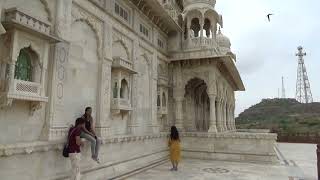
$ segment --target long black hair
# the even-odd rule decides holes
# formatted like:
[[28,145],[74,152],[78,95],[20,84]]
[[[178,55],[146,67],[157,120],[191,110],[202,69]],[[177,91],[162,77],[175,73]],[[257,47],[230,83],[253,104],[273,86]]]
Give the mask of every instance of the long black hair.
[[81,118],[77,118],[75,122],[75,127],[78,127],[76,126],[81,125],[85,123],[85,119]]
[[180,140],[179,135],[179,133],[176,127],[177,126],[172,126],[171,129],[170,139],[173,140]]

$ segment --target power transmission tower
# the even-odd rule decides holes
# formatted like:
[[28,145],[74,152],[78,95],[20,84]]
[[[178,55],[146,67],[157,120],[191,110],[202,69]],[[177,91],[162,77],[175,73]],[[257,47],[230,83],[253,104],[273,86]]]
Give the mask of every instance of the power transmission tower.
[[286,98],[285,91],[284,82],[284,78],[282,75],[282,93],[281,97],[282,99]]
[[306,54],[307,53],[303,52],[303,48],[304,47],[300,46],[298,48],[298,53],[296,53],[296,56],[298,56],[298,66],[297,73],[296,92],[296,100],[300,102],[301,103],[312,103],[313,101],[312,95],[310,87],[310,83],[308,77],[305,64],[304,61],[304,56],[306,56]]

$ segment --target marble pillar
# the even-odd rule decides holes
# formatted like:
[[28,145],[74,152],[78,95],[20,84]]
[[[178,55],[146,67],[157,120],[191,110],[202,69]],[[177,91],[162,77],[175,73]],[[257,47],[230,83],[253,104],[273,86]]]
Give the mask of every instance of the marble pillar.
[[222,132],[223,130],[222,120],[221,111],[221,98],[218,97],[217,100],[217,108],[216,106],[217,110],[217,128],[218,132]]
[[174,99],[175,99],[176,113],[175,126],[179,129],[177,130],[182,131],[184,130],[183,119],[183,105],[182,105],[184,98],[182,97],[175,97]]
[[[0,21],[0,35],[6,33],[6,31],[2,25]],[[0,20],[1,18],[2,10],[2,6],[3,2],[1,0],[0,5]]]
[[233,104],[231,107],[232,121],[232,130],[235,131],[236,131],[235,119],[234,115],[235,107]]
[[232,127],[232,120],[231,105],[229,104],[227,104],[227,124],[228,130],[232,131],[230,130],[234,129]]
[[226,109],[226,99],[223,99],[222,102],[222,111],[223,117],[222,115],[223,119],[222,117],[223,123],[223,127],[224,131],[227,131],[228,130],[227,125]]
[[210,102],[210,117],[209,128],[208,132],[215,133],[217,132],[216,119],[216,112],[215,114],[216,110],[215,103],[216,99],[216,95],[212,94],[207,95],[209,96]]

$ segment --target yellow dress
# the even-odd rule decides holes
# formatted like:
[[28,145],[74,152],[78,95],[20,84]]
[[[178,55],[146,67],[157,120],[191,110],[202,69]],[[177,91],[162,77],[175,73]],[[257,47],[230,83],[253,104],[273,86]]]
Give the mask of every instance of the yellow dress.
[[179,162],[180,160],[180,151],[181,153],[180,144],[180,140],[173,140],[169,139],[168,145],[170,149],[170,160],[173,161]]

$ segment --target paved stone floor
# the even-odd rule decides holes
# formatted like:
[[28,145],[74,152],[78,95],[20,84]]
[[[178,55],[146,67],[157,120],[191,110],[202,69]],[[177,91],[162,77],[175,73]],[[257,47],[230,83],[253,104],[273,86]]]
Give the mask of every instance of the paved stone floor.
[[282,143],[277,145],[277,146],[281,153],[283,161],[281,164],[262,164],[238,162],[214,161],[199,160],[193,159],[186,159],[182,161],[178,171],[176,172],[168,171],[171,167],[169,162],[143,172],[127,179],[130,180],[200,180],[316,180],[315,158],[315,149],[314,145],[300,144],[284,144]]
[[314,144],[298,144],[282,143],[278,143],[277,146],[281,153],[285,158],[285,159],[289,165],[294,165],[298,166],[301,170],[305,178],[303,179],[308,180],[316,180],[317,174],[317,168],[316,145]]

